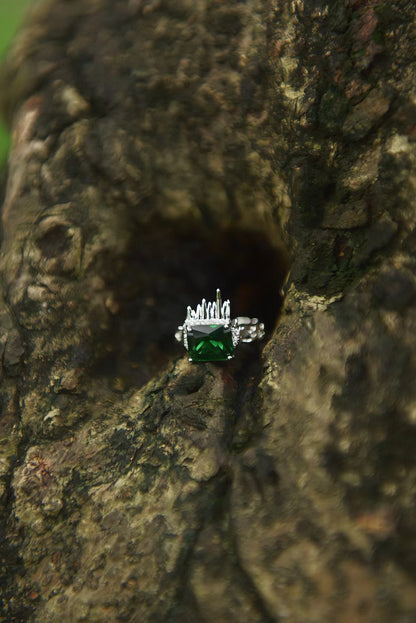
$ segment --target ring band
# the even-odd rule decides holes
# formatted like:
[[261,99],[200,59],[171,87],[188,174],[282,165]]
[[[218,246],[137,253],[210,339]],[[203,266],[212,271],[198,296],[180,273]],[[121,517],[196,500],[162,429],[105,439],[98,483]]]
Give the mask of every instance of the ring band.
[[216,290],[216,301],[207,303],[204,298],[194,311],[189,305],[183,325],[179,326],[175,334],[176,341],[181,342],[189,354],[189,360],[197,362],[220,361],[226,361],[234,357],[236,349],[240,342],[249,343],[262,338],[264,334],[264,325],[256,318],[240,316],[231,320],[230,309],[230,300],[222,302],[220,289]]

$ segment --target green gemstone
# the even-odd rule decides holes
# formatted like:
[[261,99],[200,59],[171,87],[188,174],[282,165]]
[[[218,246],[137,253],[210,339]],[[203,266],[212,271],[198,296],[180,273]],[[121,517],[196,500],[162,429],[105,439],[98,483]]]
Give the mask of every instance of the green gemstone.
[[225,361],[233,356],[234,348],[231,329],[230,327],[226,327],[222,324],[201,324],[190,327],[187,332],[188,348],[189,355],[192,360],[201,362],[214,361]]

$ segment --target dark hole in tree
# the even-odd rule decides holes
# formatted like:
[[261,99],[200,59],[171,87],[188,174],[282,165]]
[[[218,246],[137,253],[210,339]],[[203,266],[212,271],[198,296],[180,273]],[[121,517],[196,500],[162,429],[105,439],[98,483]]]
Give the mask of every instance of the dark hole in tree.
[[63,254],[69,245],[68,231],[66,226],[62,225],[55,225],[38,237],[37,244],[44,256],[49,258],[58,256]]
[[186,355],[186,351],[174,340],[174,333],[185,317],[187,304],[194,308],[202,299],[215,300],[216,288],[220,288],[224,299],[231,300],[231,317],[242,316],[257,317],[266,324],[265,342],[276,324],[282,301],[281,288],[288,271],[288,256],[281,241],[271,239],[267,233],[240,228],[209,230],[196,225],[172,223],[154,223],[140,227],[132,237],[133,242],[121,272],[116,275],[112,287],[120,311],[115,315],[109,337],[109,357],[99,371],[119,378],[122,387],[141,385],[171,360]]

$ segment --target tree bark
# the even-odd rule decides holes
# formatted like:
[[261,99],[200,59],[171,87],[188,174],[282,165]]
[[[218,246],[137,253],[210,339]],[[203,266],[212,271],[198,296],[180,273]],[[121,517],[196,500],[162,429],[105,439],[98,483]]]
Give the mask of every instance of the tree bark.
[[[250,0],[225,3],[220,0],[51,0],[37,5],[2,68],[1,105],[14,133],[2,215],[0,346],[1,350],[1,621],[34,623],[169,622],[409,623],[416,618],[416,401],[415,167],[416,163],[415,19],[413,2],[379,0]],[[172,337],[188,306],[213,297],[217,286],[231,302],[233,315],[259,315],[269,330],[262,346],[241,346],[233,362],[193,364]]]

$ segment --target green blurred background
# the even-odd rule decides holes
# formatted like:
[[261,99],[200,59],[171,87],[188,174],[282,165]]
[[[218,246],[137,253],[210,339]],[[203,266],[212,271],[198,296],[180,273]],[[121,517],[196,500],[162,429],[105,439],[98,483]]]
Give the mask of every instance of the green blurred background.
[[[0,61],[3,60],[12,39],[15,34],[27,8],[35,0],[0,0]],[[7,129],[1,121],[0,126],[0,166],[2,166],[6,160],[9,147],[9,135]]]

